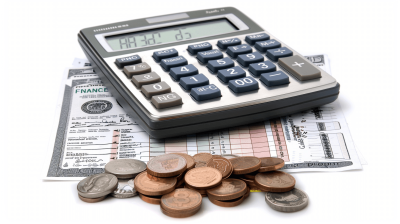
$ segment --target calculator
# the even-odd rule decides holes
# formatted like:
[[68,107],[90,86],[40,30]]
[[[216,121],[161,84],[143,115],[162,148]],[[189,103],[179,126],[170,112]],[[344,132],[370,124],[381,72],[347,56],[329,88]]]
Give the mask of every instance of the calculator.
[[316,66],[289,46],[261,27],[236,8],[227,7],[178,13],[109,24],[83,29],[78,34],[79,43],[101,80],[123,109],[153,138],[162,138],[178,136],[243,125],[262,121],[306,110],[332,102],[338,98],[340,85],[334,78]]

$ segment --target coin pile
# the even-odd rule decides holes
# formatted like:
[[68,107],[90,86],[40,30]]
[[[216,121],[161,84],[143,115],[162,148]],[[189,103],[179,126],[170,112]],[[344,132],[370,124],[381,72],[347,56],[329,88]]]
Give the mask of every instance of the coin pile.
[[119,198],[126,198],[138,195],[145,202],[159,205],[163,214],[172,217],[180,218],[192,216],[200,210],[202,202],[202,197],[208,197],[213,204],[224,207],[232,207],[240,205],[249,196],[251,191],[259,191],[266,192],[265,201],[273,209],[283,212],[291,212],[298,211],[306,207],[308,203],[308,196],[301,190],[294,188],[296,182],[293,176],[278,170],[284,166],[283,159],[268,157],[260,158],[247,156],[241,157],[234,155],[212,155],[208,153],[199,153],[193,156],[182,153],[171,153],[155,157],[146,164],[141,161],[132,159],[111,160],[105,167],[105,173],[93,175],[84,179],[78,183],[78,195],[81,200],[87,202],[98,202],[105,199],[107,195]]

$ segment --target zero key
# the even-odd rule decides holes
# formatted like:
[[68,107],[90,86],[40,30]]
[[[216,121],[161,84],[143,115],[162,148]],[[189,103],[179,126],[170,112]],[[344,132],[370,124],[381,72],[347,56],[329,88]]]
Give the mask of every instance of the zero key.
[[321,76],[321,71],[313,66],[310,62],[297,55],[295,55],[295,56],[283,58],[279,58],[278,63],[284,68],[292,74],[298,79],[302,81],[314,79],[322,77]]

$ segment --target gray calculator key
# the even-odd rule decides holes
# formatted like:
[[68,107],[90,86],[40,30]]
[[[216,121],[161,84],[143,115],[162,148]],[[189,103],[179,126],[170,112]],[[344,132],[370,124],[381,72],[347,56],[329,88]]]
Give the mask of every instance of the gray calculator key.
[[176,49],[172,48],[170,49],[168,49],[154,52],[153,54],[153,58],[158,62],[159,62],[163,59],[165,58],[169,58],[173,57],[178,56],[178,51]]
[[246,36],[245,39],[246,42],[251,45],[254,45],[256,42],[261,41],[269,40],[270,38],[270,36],[268,34],[264,33],[259,33],[261,34],[250,35]]
[[212,46],[209,42],[206,42],[197,44],[189,45],[187,50],[193,55],[196,55],[198,52],[203,51],[212,50]]
[[221,92],[219,88],[213,84],[208,85],[199,87],[192,88],[191,91],[190,95],[195,99],[198,101],[200,101],[212,99],[222,97]]
[[117,67],[121,69],[122,68],[125,66],[130,65],[141,63],[142,61],[141,57],[138,55],[133,55],[128,57],[118,58],[116,59],[115,63],[117,66]]
[[201,86],[208,85],[209,84],[209,80],[205,75],[201,74],[197,74],[197,75],[186,77],[181,78],[180,80],[180,84],[183,88],[187,90],[191,90],[192,88]]
[[188,65],[172,68],[171,69],[169,74],[176,80],[179,81],[181,77],[184,77],[198,74],[198,70],[194,65],[190,64]]
[[145,62],[137,64],[124,67],[123,71],[126,75],[128,78],[132,78],[132,76],[137,75],[143,74],[151,72],[151,67]]
[[201,63],[206,64],[210,60],[214,60],[223,58],[223,56],[222,52],[216,49],[212,50],[211,50],[200,52],[197,54],[197,58]]
[[164,59],[162,59],[160,64],[162,68],[166,71],[169,71],[171,68],[176,67],[183,66],[188,64],[188,61],[182,56],[179,56],[170,58]]
[[252,48],[247,44],[241,44],[243,45],[232,46],[228,47],[227,51],[226,52],[230,57],[235,58],[239,55],[242,54],[252,53]]
[[220,70],[232,67],[234,66],[234,62],[230,58],[226,57],[218,60],[210,60],[207,65],[206,67],[213,73],[219,72],[217,71]]
[[230,39],[219,40],[217,44],[218,47],[224,50],[228,48],[227,47],[236,45],[240,45],[241,44],[241,40],[238,38],[228,38]]
[[240,78],[245,77],[246,77],[246,72],[239,66],[235,66],[235,67],[223,70],[219,70],[217,76],[222,82],[227,83],[231,80]]
[[132,82],[137,88],[141,88],[143,86],[141,85],[146,85],[154,83],[160,82],[161,80],[160,76],[155,72],[151,72],[146,74],[141,75],[137,75],[132,77]]
[[248,71],[255,76],[259,76],[263,73],[266,73],[276,71],[276,66],[270,61],[264,61],[262,62],[250,64]]
[[257,80],[256,80],[252,77],[245,77],[238,79],[229,81],[228,87],[234,92],[237,93],[249,92],[250,91],[257,90],[259,89],[259,85]]
[[275,40],[276,39],[270,39],[272,40],[256,42],[254,46],[257,50],[261,52],[265,52],[270,49],[279,48],[281,47],[281,43]]
[[310,62],[297,55],[294,56],[285,58],[280,58],[278,62],[279,64],[280,65],[292,74],[298,79],[302,81],[319,78],[321,77],[321,71],[313,66]]
[[173,92],[169,93],[160,95],[153,96],[151,99],[152,104],[158,109],[168,108],[171,107],[181,105],[183,104],[182,99],[179,95]]
[[239,64],[240,64],[245,67],[247,67],[251,64],[253,63],[260,62],[264,61],[264,57],[258,52],[254,52],[254,53],[239,55],[237,60]]
[[293,52],[289,49],[285,47],[281,47],[281,48],[267,50],[267,57],[274,61],[277,61],[279,58],[292,56],[293,54]]
[[168,84],[163,81],[163,82],[156,83],[148,85],[143,85],[141,88],[142,93],[148,98],[150,98],[155,95],[158,95],[171,92],[171,88]]
[[274,72],[261,74],[260,80],[266,85],[270,87],[273,86],[277,86],[287,84],[289,84],[289,77],[284,72],[280,71],[276,71]]

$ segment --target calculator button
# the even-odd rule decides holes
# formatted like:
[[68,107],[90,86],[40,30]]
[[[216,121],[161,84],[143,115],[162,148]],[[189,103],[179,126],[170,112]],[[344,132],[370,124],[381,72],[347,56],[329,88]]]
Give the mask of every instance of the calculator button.
[[157,51],[153,53],[153,58],[158,62],[159,62],[163,59],[165,58],[169,58],[178,56],[178,51],[176,49],[172,48],[170,49],[159,51]]
[[223,70],[219,70],[217,76],[222,82],[227,83],[231,80],[240,78],[245,77],[246,77],[246,72],[239,66],[235,66],[235,67]]
[[267,50],[267,54],[266,54],[271,60],[276,61],[280,58],[284,57],[288,57],[293,55],[293,52],[287,48],[286,47],[282,47],[280,48]]
[[199,87],[192,88],[191,91],[190,95],[195,99],[198,101],[208,100],[211,99],[221,97],[221,92],[219,88],[213,84],[209,85],[207,85]]
[[151,72],[151,67],[145,62],[137,64],[124,67],[123,71],[129,79],[133,77],[131,76],[138,75]]
[[297,55],[294,56],[285,58],[280,58],[278,62],[279,64],[280,65],[292,74],[297,78],[302,81],[319,78],[321,77],[321,71],[313,66],[310,62]]
[[158,109],[161,109],[176,106],[181,105],[183,104],[182,99],[179,95],[173,92],[171,93],[153,96],[151,100],[152,104]]
[[257,90],[259,89],[259,85],[257,81],[252,77],[244,77],[246,78],[242,78],[234,80],[230,80],[228,86],[233,92],[237,93],[241,93],[250,91]]
[[160,64],[162,68],[166,71],[170,71],[171,68],[176,67],[183,66],[188,64],[188,61],[182,56],[179,56],[175,57],[166,59],[162,59]]
[[196,87],[207,85],[209,84],[209,80],[205,75],[201,74],[197,74],[197,75],[186,77],[182,77],[180,80],[180,84],[184,89],[189,90]]
[[248,44],[253,45],[257,42],[259,41],[263,41],[271,39],[269,35],[265,33],[261,33],[261,34],[250,35],[245,37],[245,40]]
[[251,73],[255,76],[259,76],[263,73],[266,73],[276,71],[276,66],[270,61],[266,61],[262,62],[250,64],[249,69],[248,69],[250,73]]
[[211,50],[200,52],[197,54],[197,58],[201,63],[206,64],[210,60],[214,60],[223,58],[223,55],[219,50],[215,49],[216,50]]
[[212,45],[208,42],[205,42],[203,43],[191,45],[189,45],[187,50],[192,54],[195,55],[199,52],[201,51],[205,51],[210,50],[212,49]]
[[284,72],[280,71],[276,71],[274,72],[261,74],[260,80],[266,85],[270,87],[273,86],[277,86],[287,84],[289,83],[289,77]]
[[155,72],[150,72],[152,73],[149,73],[141,75],[137,75],[132,77],[132,83],[138,88],[142,87],[142,85],[146,85],[154,83],[160,82],[161,80],[160,76]]
[[239,55],[237,60],[239,64],[240,64],[245,67],[248,67],[249,65],[250,64],[258,62],[260,62],[264,61],[264,57],[258,52],[253,52],[255,53]]
[[169,73],[175,80],[179,81],[181,77],[189,76],[198,74],[198,70],[194,65],[190,64],[188,65],[187,65],[179,67],[171,68],[170,73]]
[[163,81],[158,83],[147,85],[143,85],[141,88],[142,93],[148,98],[150,98],[155,95],[158,95],[171,92],[171,89],[169,85]]
[[228,47],[226,52],[230,57],[235,58],[239,55],[242,54],[252,53],[252,48],[247,44],[241,44],[243,45],[232,46]]
[[256,42],[254,47],[259,51],[261,52],[265,52],[269,49],[279,48],[281,47],[281,43],[273,39],[270,39],[272,40]]
[[130,65],[141,63],[142,61],[141,57],[138,55],[133,55],[128,57],[118,58],[116,59],[115,63],[117,66],[117,67],[121,69],[122,68],[125,66]]
[[210,60],[207,65],[207,67],[210,71],[214,73],[218,72],[218,70],[229,68],[234,66],[234,61],[233,63],[232,59],[226,57],[218,60]]
[[241,44],[241,40],[237,38],[231,38],[229,39],[219,40],[217,44],[218,47],[225,50],[226,48],[227,50],[227,47],[236,45],[240,45]]

